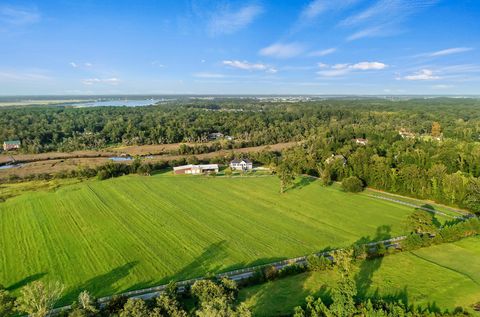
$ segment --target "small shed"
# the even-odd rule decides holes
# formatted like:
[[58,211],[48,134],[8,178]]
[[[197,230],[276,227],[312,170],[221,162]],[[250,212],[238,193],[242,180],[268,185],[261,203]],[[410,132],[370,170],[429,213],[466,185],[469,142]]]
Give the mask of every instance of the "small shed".
[[19,149],[21,145],[21,142],[18,140],[13,140],[9,141],[4,141],[3,146],[4,151],[15,150],[15,149]]

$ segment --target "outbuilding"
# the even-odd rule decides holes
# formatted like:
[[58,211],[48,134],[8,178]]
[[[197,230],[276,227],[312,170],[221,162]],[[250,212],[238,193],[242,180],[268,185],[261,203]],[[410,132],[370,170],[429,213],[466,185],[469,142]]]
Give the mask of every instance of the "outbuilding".
[[218,173],[219,169],[219,168],[218,164],[204,164],[198,165],[188,164],[190,165],[177,166],[173,168],[174,175],[175,174],[201,174]]
[[19,149],[21,144],[22,143],[18,140],[13,140],[9,141],[4,141],[3,146],[4,151],[14,150],[15,149]]

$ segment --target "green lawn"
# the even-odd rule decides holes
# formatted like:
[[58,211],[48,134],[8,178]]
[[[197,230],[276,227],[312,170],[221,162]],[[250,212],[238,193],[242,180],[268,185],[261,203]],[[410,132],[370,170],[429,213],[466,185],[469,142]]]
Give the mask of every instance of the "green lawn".
[[28,282],[39,279],[60,281],[66,285],[67,291],[63,302],[70,301],[80,290],[87,289],[99,296],[168,282],[172,279],[183,279],[200,276],[208,272],[217,272],[297,256],[331,247],[345,246],[360,239],[382,239],[402,233],[404,219],[412,212],[411,208],[357,194],[344,193],[336,188],[324,188],[319,183],[304,179],[293,189],[284,194],[279,194],[279,180],[275,177],[203,177],[159,175],[148,177],[131,175],[104,181],[91,180],[61,187],[55,191],[30,191],[0,203],[0,283],[15,291]]
[[[356,271],[357,286],[360,294],[365,297],[378,297],[388,299],[401,299],[405,302],[426,307],[436,307],[441,310],[452,310],[456,307],[460,306],[471,309],[471,305],[480,301],[480,237],[476,237],[450,244],[440,245],[411,252],[402,253],[371,261],[364,262]],[[252,307],[256,316],[272,316],[291,313],[295,306],[303,304],[306,296],[311,294],[328,300],[329,287],[334,284],[338,277],[333,271],[323,272],[305,273],[260,285],[242,289],[240,293],[240,300],[245,301]]]

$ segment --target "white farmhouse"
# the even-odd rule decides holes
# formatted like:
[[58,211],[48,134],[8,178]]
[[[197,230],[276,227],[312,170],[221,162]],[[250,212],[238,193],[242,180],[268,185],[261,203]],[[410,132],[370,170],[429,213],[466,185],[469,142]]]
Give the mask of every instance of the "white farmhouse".
[[253,164],[250,160],[246,159],[235,159],[230,162],[230,165],[229,165],[232,170],[239,170],[243,171],[252,170],[253,168]]

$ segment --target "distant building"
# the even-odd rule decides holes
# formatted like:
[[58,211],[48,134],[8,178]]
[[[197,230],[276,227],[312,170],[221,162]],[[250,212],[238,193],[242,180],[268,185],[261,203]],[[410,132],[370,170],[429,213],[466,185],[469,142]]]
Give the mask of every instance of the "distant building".
[[21,144],[22,143],[18,140],[14,140],[10,141],[4,141],[3,146],[4,151],[14,150],[15,149],[19,149]]
[[399,134],[402,138],[407,139],[412,139],[416,137],[415,133],[408,131],[404,129],[401,129],[399,132]]
[[210,133],[208,136],[209,139],[211,140],[215,140],[220,139],[224,137],[224,134],[219,132],[214,132],[216,133]]
[[246,159],[235,159],[230,162],[230,165],[229,165],[232,170],[239,170],[243,171],[252,170],[253,168],[253,164],[250,160]]
[[196,165],[191,164],[187,165],[179,166],[173,168],[174,175],[175,174],[201,174],[218,173],[219,169],[219,168],[218,164],[208,164]]
[[356,138],[355,140],[356,144],[362,145],[366,145],[368,144],[368,140],[363,138]]

